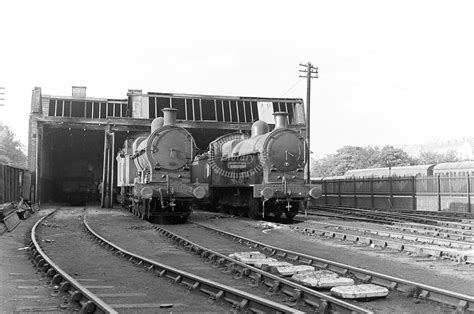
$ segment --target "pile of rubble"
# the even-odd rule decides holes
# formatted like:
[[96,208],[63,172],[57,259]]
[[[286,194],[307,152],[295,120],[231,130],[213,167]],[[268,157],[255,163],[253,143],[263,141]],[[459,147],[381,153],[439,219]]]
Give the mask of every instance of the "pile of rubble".
[[31,206],[30,202],[22,199],[18,202],[13,202],[0,204],[0,235],[7,231],[11,231],[23,220],[29,218],[32,213],[38,210],[37,206]]

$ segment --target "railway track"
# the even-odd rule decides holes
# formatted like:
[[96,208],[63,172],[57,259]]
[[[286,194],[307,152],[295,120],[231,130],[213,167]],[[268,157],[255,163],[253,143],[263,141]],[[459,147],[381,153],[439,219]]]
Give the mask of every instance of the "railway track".
[[378,217],[366,215],[362,216],[354,213],[350,211],[341,211],[335,212],[323,210],[324,211],[314,210],[309,211],[302,211],[298,214],[303,215],[319,216],[329,218],[342,219],[358,221],[365,222],[370,222],[384,224],[392,224],[399,221],[396,219],[382,217]]
[[[269,256],[286,261],[307,265],[312,265],[320,269],[324,269],[334,271],[345,276],[350,276],[360,282],[368,283],[369,282],[389,288],[394,294],[399,293],[398,298],[408,297],[412,297],[415,303],[421,300],[438,302],[456,309],[459,312],[467,312],[474,311],[474,297],[469,295],[462,294],[415,282],[375,272],[368,270],[347,265],[309,255],[291,251],[280,248],[256,241],[234,234],[205,225],[199,224],[204,228],[221,235],[224,235],[237,242],[242,244],[247,247],[267,253]],[[429,304],[424,304],[426,313],[434,311],[428,308]],[[390,305],[384,305],[384,311],[388,310]],[[410,308],[406,308],[406,312],[411,312]],[[392,296],[392,298],[397,299],[397,297]]]
[[388,220],[381,220],[378,218],[368,218],[370,217],[361,218],[354,215],[353,216],[350,211],[348,213],[340,215],[339,214],[331,213],[302,212],[300,217],[305,216],[321,216],[326,218],[330,218],[355,221],[360,222],[365,222],[383,224],[385,228],[404,232],[408,232],[436,237],[439,237],[456,241],[472,241],[474,232],[467,228],[454,228],[446,226],[441,221],[441,225],[406,222]]
[[67,297],[67,301],[60,306],[64,309],[69,308],[79,308],[81,312],[118,313],[92,292],[84,285],[70,275],[45,252],[41,243],[41,238],[37,235],[38,231],[48,218],[56,213],[56,209],[49,214],[38,221],[32,228],[30,237],[30,257],[35,266],[45,273],[49,285],[55,290],[55,294],[64,293]]
[[[86,221],[82,222],[81,216],[85,217],[83,209],[69,209],[68,212],[59,212],[44,219],[37,224],[32,232],[33,259],[38,267],[43,270],[57,293],[64,293],[68,301],[61,306],[73,311],[105,313],[126,312],[154,313],[159,311],[225,312],[232,309],[238,311],[246,310],[254,312],[300,312],[287,306],[250,294],[229,286],[225,286],[130,252],[95,234]],[[165,240],[160,248],[168,252],[174,248]]]
[[[103,222],[111,217],[102,211],[89,212],[91,224],[98,234],[103,234],[126,246],[133,246],[133,251],[143,255],[147,258],[158,258],[162,261],[171,259],[176,267],[189,269],[193,272],[219,282],[235,286],[251,295],[261,296],[287,307],[291,305],[290,312],[295,311],[330,313],[370,313],[371,311],[320,292],[312,290],[265,271],[244,264],[228,257],[228,253],[232,253],[241,248],[240,243],[233,243],[225,238],[217,239],[209,238],[209,232],[197,232],[200,228],[191,224],[166,226],[173,229],[177,228],[186,233],[199,242],[204,241],[211,248],[192,242],[186,241],[181,237],[171,232],[143,221],[137,221],[136,217],[124,212],[117,217],[113,219],[112,225],[133,226],[125,233],[121,230],[110,228]],[[173,253],[162,254],[155,244],[164,241],[174,249]],[[138,243],[147,243],[146,246],[135,245]],[[135,243],[129,240],[135,238]],[[162,236],[157,238],[158,234]]]
[[[285,250],[196,224],[176,225],[163,227],[153,226],[123,211],[88,211],[87,215],[80,209],[75,209],[75,214],[66,219],[61,214],[44,219],[35,226],[36,244],[32,250],[34,262],[45,272],[51,287],[69,297],[63,308],[76,308],[86,312],[94,310],[98,312],[128,311],[151,312],[169,308],[178,311],[192,307],[194,312],[206,300],[211,300],[210,308],[200,308],[201,312],[231,309],[238,311],[252,310],[266,312],[279,312],[318,311],[322,313],[367,312],[389,311],[402,303],[406,312],[416,312],[415,308],[422,304],[425,312],[447,312],[454,308],[461,312],[474,310],[472,297],[326,260],[315,257]],[[359,283],[369,282],[389,288],[391,292],[387,299],[362,304],[346,302],[329,296],[327,292],[317,292],[275,275],[228,258],[231,252],[260,250],[272,257],[298,264],[311,265],[354,278]],[[232,284],[219,283],[220,287],[209,287],[209,279],[213,275],[219,280],[223,280]],[[191,291],[198,305],[187,305]],[[102,310],[100,303],[96,304],[101,299],[110,310]],[[208,281],[202,282],[193,277],[205,277]],[[59,267],[64,263],[65,272],[64,276]],[[108,274],[117,268],[120,274]],[[161,291],[161,295],[153,295],[151,291]],[[155,300],[163,300],[163,294],[166,301],[158,304]],[[260,299],[268,305],[257,305]],[[78,270],[78,262],[86,264]],[[40,252],[50,255],[46,260]],[[147,302],[146,297],[152,297],[153,302]],[[438,302],[447,306],[440,309]],[[78,219],[80,215],[84,217],[83,223]],[[91,246],[90,236],[96,245]],[[88,267],[95,270],[87,273]],[[85,261],[79,258],[85,255]],[[189,276],[190,272],[198,274]]]
[[[254,251],[259,249],[277,259],[295,262],[307,265],[311,264],[318,268],[325,267],[327,260],[320,264],[316,258],[309,259],[295,253],[279,252],[267,245],[241,238],[237,238],[233,235],[221,236],[214,231],[195,224],[182,225],[153,226],[160,235],[167,237],[177,245],[200,257],[205,259],[220,271],[233,273],[236,278],[244,278],[248,285],[260,286],[273,293],[278,292],[282,294],[281,298],[286,298],[288,302],[294,306],[301,304],[305,306],[314,306],[320,309],[320,303],[325,303],[324,307],[335,308],[328,291],[320,292],[321,296],[315,291],[254,267],[246,265],[229,258],[229,254],[242,251]],[[457,299],[453,300],[439,289],[423,290],[427,287],[417,283],[400,280],[396,281],[389,276],[376,276],[355,268],[343,269],[337,267],[335,263],[325,269],[337,271],[340,275],[349,275],[361,283],[371,282],[375,284],[380,284],[393,290],[387,299],[367,302],[362,306],[358,302],[349,304],[363,308],[356,311],[365,311],[384,312],[397,308],[400,312],[400,304],[403,304],[403,312],[417,312],[421,301],[425,310],[432,313],[449,312],[450,308],[446,307],[440,311],[440,305],[432,301],[441,302],[445,305],[457,307],[462,310],[464,306],[463,300]],[[114,233],[103,223],[107,216],[102,212],[102,218],[95,216],[93,220],[98,232],[110,234],[111,237],[123,237],[121,242],[128,243],[122,232]],[[138,227],[133,227],[128,237],[141,238],[143,234]],[[414,295],[418,298],[406,297],[406,294]],[[338,312],[347,312],[347,309],[339,309]],[[111,225],[120,224],[118,220]],[[339,302],[348,303],[338,299]],[[301,308],[305,311],[309,310]]]
[[469,230],[465,230],[440,226],[427,225],[423,224],[409,223],[395,223],[391,226],[387,226],[387,228],[399,229],[405,231],[416,233],[427,234],[455,240],[468,241],[472,241],[474,237],[474,232]]
[[[419,212],[397,211],[386,211],[367,209],[354,208],[348,207],[323,205],[314,207],[309,213],[316,215],[334,215],[334,217],[357,217],[371,220],[373,222],[383,222],[388,223],[401,222],[405,222],[435,225],[466,230],[473,230],[474,226],[470,220],[459,218],[459,214],[452,216],[435,214],[438,212],[431,213],[429,212],[417,213]],[[471,214],[464,214],[462,218],[474,218]]]
[[327,223],[308,220],[312,225],[308,227],[292,226],[291,228],[302,233],[313,236],[318,236],[346,241],[358,245],[365,245],[373,247],[376,249],[392,249],[401,252],[405,252],[419,256],[429,256],[435,258],[449,259],[457,262],[474,263],[474,254],[472,254],[472,249],[474,245],[473,241],[458,241],[447,239],[441,239],[436,237],[420,235],[414,235],[377,228],[363,227],[357,227],[349,225]]
[[32,226],[45,215],[51,211],[49,208],[36,214],[19,224],[17,228],[11,232],[4,234],[0,237],[0,313],[51,312],[59,313],[62,310],[59,306],[63,300],[59,297],[51,296],[51,291],[45,285],[45,280],[35,268],[31,267],[29,246]]
[[[309,220],[318,226],[303,228],[295,227],[296,230],[309,234],[346,241],[356,244],[364,244],[381,248],[388,248],[406,252],[420,256],[430,256],[436,258],[448,258],[460,262],[474,263],[474,254],[472,254],[473,242],[473,232],[470,224],[453,222],[444,220],[440,221],[424,218],[429,223],[391,221],[382,227],[386,230],[373,226],[356,227],[343,222],[337,223],[327,223]],[[397,218],[401,214],[395,213],[382,214],[378,211],[358,209],[336,208],[323,209],[325,210],[342,212],[348,215],[363,215],[368,222],[380,223],[380,215]],[[319,213],[309,212],[307,216],[319,216]],[[337,214],[329,218],[340,218]],[[374,212],[375,219],[370,218]]]

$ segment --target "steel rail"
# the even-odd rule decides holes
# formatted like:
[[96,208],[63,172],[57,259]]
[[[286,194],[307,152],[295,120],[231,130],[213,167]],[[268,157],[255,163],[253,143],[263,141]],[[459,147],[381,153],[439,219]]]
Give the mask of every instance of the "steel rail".
[[296,283],[244,263],[238,261],[220,253],[211,250],[186,239],[158,226],[154,226],[156,230],[181,245],[222,267],[226,267],[231,272],[237,273],[239,278],[245,275],[254,280],[254,286],[264,285],[270,288],[271,293],[279,291],[291,297],[293,302],[301,301],[316,308],[321,313],[373,313],[368,310],[328,295],[308,288]]
[[397,226],[415,228],[420,228],[424,230],[432,230],[446,233],[451,234],[457,234],[465,236],[472,236],[474,235],[473,231],[454,228],[445,227],[443,226],[429,225],[410,222],[398,222],[393,224],[393,225]]
[[193,221],[193,223],[218,233],[226,235],[242,243],[253,246],[271,254],[271,255],[292,261],[327,269],[346,275],[351,274],[356,278],[364,282],[368,282],[386,287],[418,298],[437,302],[454,307],[458,312],[462,313],[467,311],[474,312],[474,296],[462,294],[434,287],[424,284],[395,277],[352,266],[324,259],[309,255],[287,250],[266,244],[201,224]]
[[75,303],[81,307],[81,312],[86,313],[94,312],[97,313],[108,313],[112,314],[119,313],[115,310],[68,274],[50,259],[42,249],[36,237],[36,232],[40,223],[48,217],[55,213],[56,209],[39,220],[32,228],[30,236],[31,236],[30,248],[32,260],[41,270],[45,272],[48,277],[52,279],[51,284],[58,287],[58,292],[70,293],[68,305],[72,305]]
[[386,225],[385,228],[393,230],[396,230],[400,232],[408,232],[413,234],[424,235],[431,237],[441,238],[446,240],[463,241],[469,243],[473,243],[472,235],[464,235],[457,233],[452,232],[451,234],[448,230],[442,228],[438,230],[429,230],[422,227],[422,226],[418,228],[401,225],[395,224],[393,225]]
[[[453,240],[444,239],[423,235],[409,235],[402,233],[383,230],[363,228],[351,226],[340,225],[329,223],[319,222],[319,221],[315,223],[322,225],[338,229],[348,230],[362,233],[367,234],[371,234],[376,235],[381,237],[385,237],[403,240],[418,242],[426,244],[430,244],[447,247],[465,249],[469,249],[473,247],[474,243],[472,242]],[[297,225],[295,228],[299,228]],[[316,230],[321,230],[319,229],[313,229]]]
[[469,223],[461,223],[441,221],[426,218],[409,219],[408,223],[406,218],[401,221],[399,219],[392,219],[389,217],[401,216],[405,218],[408,217],[418,217],[415,215],[402,212],[393,212],[385,213],[379,210],[370,210],[353,208],[326,206],[319,206],[317,207],[327,212],[312,211],[300,212],[302,214],[314,216],[319,216],[339,218],[349,218],[355,220],[398,225],[409,224],[413,225],[417,224],[425,229],[432,229],[437,230],[446,229],[457,234],[460,233],[464,235],[472,235],[474,225]]
[[[407,221],[406,216],[400,217],[391,213],[386,213],[379,211],[371,211],[357,208],[343,207],[339,207],[319,206],[318,208],[324,211],[330,212],[331,213],[335,213],[359,216],[360,217],[370,217],[370,218],[374,217],[378,219],[394,222],[400,221],[402,222]],[[424,222],[424,219],[415,219],[416,222]]]
[[371,216],[381,218],[385,218],[392,219],[400,221],[409,221],[427,224],[446,226],[450,226],[454,227],[458,229],[468,230],[472,230],[472,226],[468,224],[433,219],[436,217],[420,217],[416,214],[402,213],[398,211],[390,211],[390,212],[378,210],[373,210],[369,209],[348,207],[338,206],[328,206],[323,205],[317,207],[331,212],[347,212],[362,216]]
[[331,212],[324,213],[320,212],[310,212],[300,211],[299,213],[301,214],[315,216],[319,216],[333,218],[349,219],[359,221],[378,223],[385,224],[392,224],[396,222],[397,221],[385,220],[378,220],[373,218],[363,217],[359,217],[355,215],[351,215],[351,213],[344,214],[340,214]]
[[119,254],[138,266],[142,266],[149,271],[152,271],[159,276],[171,279],[174,283],[178,283],[186,286],[189,290],[204,294],[213,302],[226,302],[230,304],[234,310],[241,311],[248,311],[258,313],[304,313],[287,306],[248,293],[192,274],[157,262],[126,250],[113,243],[101,236],[91,228],[87,221],[86,215],[84,215],[83,222],[86,229],[93,237],[108,249],[115,252],[113,254]]
[[[445,257],[457,261],[464,261],[469,263],[473,263],[473,256],[467,253],[448,247],[444,248],[420,246],[421,242],[418,244],[403,243],[385,240],[386,239],[380,239],[364,235],[355,235],[347,233],[322,229],[293,227],[289,227],[300,231],[305,232],[311,235],[315,234],[320,236],[324,236],[329,238],[333,238],[345,241],[345,240],[349,241],[356,242],[383,248],[389,248],[401,251],[405,251],[417,254],[418,255],[426,255],[438,258]],[[408,235],[404,235],[399,237],[391,237],[397,240],[410,240],[414,241],[417,237]],[[427,245],[431,243],[423,242]]]

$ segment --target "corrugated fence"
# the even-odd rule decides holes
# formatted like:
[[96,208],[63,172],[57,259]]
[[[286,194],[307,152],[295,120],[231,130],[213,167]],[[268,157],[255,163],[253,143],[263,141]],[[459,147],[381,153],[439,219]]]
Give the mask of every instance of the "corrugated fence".
[[468,176],[460,177],[436,177],[398,177],[376,178],[364,178],[325,180],[317,180],[312,182],[322,184],[323,194],[321,198],[313,201],[313,205],[332,205],[363,208],[394,209],[404,209],[437,211],[472,212],[472,202],[474,194],[473,188],[474,178]]

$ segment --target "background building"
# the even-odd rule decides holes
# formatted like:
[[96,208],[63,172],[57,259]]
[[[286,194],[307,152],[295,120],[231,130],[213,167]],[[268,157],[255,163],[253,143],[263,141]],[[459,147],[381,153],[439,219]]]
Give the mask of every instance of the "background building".
[[171,107],[178,109],[177,121],[179,125],[184,127],[194,136],[198,150],[204,152],[211,141],[217,137],[234,131],[249,132],[253,122],[260,119],[274,125],[272,113],[279,111],[287,112],[290,126],[305,134],[305,119],[302,99],[221,96],[144,92],[140,90],[129,90],[124,99],[118,99],[87,97],[86,87],[72,86],[72,96],[56,96],[43,94],[41,87],[35,87],[32,93],[28,146],[28,168],[36,172],[36,197],[40,202],[51,201],[63,202],[80,200],[91,201],[99,199],[97,188],[100,182],[105,182],[109,205],[112,199],[116,180],[114,160],[125,139],[150,130],[150,123],[156,117],[162,116],[161,109]]

